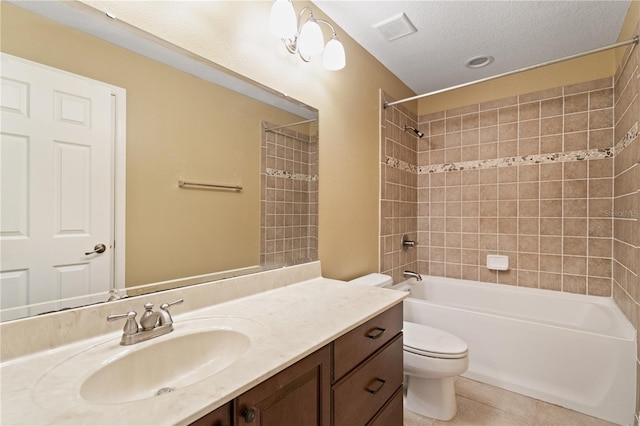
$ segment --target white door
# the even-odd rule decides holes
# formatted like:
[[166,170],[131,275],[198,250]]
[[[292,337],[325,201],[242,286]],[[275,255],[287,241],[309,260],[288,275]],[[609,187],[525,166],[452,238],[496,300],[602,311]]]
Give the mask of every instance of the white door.
[[[3,313],[4,320],[107,299],[113,278],[113,198],[114,126],[111,88],[103,83],[3,54],[1,68],[2,82],[1,90],[0,215],[0,301],[3,310],[28,305],[38,305]],[[101,243],[106,249],[101,253],[92,253]],[[62,302],[58,300],[76,298]]]

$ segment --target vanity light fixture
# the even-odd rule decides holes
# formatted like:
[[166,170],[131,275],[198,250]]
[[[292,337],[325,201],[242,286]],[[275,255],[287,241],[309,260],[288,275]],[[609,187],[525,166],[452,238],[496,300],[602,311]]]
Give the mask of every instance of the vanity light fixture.
[[[270,27],[272,33],[283,40],[288,51],[293,54],[298,54],[305,62],[309,62],[312,56],[322,54],[322,65],[329,70],[338,70],[343,69],[346,63],[344,47],[338,37],[333,26],[328,22],[314,17],[312,9],[308,7],[304,7],[297,16],[291,0],[275,0],[272,6],[271,13]],[[333,34],[325,46],[322,31],[320,27],[321,23],[329,26]]]

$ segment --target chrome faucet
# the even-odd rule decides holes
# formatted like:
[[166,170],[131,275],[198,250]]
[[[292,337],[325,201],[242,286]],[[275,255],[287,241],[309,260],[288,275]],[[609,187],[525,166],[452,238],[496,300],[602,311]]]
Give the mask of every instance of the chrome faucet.
[[417,272],[409,271],[405,270],[403,273],[403,276],[406,277],[412,277],[416,278],[417,281],[422,281],[422,279],[421,275]]
[[145,310],[141,317],[139,326],[136,320],[137,312],[131,311],[125,314],[115,314],[107,316],[107,321],[113,321],[121,319],[126,319],[126,321],[120,343],[122,345],[130,345],[154,338],[168,333],[173,331],[173,321],[169,311],[169,307],[183,302],[183,298],[170,303],[163,303],[160,307],[161,311],[153,312],[153,303],[148,303],[144,304]]

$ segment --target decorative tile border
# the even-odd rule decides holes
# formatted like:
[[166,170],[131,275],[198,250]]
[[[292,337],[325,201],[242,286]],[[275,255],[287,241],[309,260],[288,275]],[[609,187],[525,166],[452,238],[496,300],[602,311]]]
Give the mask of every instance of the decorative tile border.
[[496,159],[471,161],[418,167],[418,174],[437,173],[452,171],[470,170],[479,169],[488,169],[502,167],[538,164],[543,164],[563,162],[613,158],[614,154],[612,147],[604,149],[596,149],[581,151],[524,156],[508,157]]
[[620,154],[626,147],[630,145],[632,141],[636,139],[640,133],[638,127],[638,122],[636,122],[623,138],[615,145],[614,150],[616,155]]
[[439,173],[454,171],[485,169],[523,165],[557,163],[562,162],[605,159],[612,158],[624,150],[640,133],[638,126],[637,122],[614,148],[593,149],[589,150],[524,156],[507,157],[495,159],[469,161],[452,163],[448,163],[425,166],[415,166],[387,155],[385,159],[385,164],[392,167],[403,171],[420,174]]
[[308,175],[292,172],[282,170],[267,168],[265,174],[269,176],[279,177],[289,179],[302,181],[313,182],[318,181],[319,178],[317,174],[315,175]]
[[412,165],[404,161],[388,156],[386,156],[385,164],[397,169],[408,172],[417,173],[419,168],[418,166]]
[[634,140],[640,135],[639,125],[637,121],[623,138],[612,148],[595,149],[562,153],[556,153],[502,158],[496,159],[468,161],[464,162],[448,163],[425,166],[416,166],[390,156],[386,156],[385,160],[385,164],[394,168],[407,172],[420,174],[437,173],[452,171],[483,169],[534,164],[543,164],[574,161],[593,160],[612,158],[621,153]]

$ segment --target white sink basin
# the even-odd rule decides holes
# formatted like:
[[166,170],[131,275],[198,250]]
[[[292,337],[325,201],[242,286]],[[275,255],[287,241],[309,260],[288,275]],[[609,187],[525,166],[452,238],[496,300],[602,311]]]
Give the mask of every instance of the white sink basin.
[[174,331],[150,340],[128,346],[120,346],[120,335],[100,341],[82,349],[43,374],[34,387],[32,395],[36,404],[51,410],[64,412],[66,408],[89,405],[123,404],[151,398],[170,398],[174,391],[177,398],[184,388],[226,371],[251,350],[252,340],[261,338],[265,330],[262,325],[246,318],[236,317],[203,317],[174,322]]
[[135,350],[109,362],[86,379],[80,389],[80,396],[87,401],[100,404],[111,404],[144,399],[170,392],[197,382],[219,372],[230,365],[245,353],[250,345],[250,339],[244,334],[237,331],[221,329],[216,329],[183,335],[174,336],[170,334],[156,338],[151,344],[139,350]]

